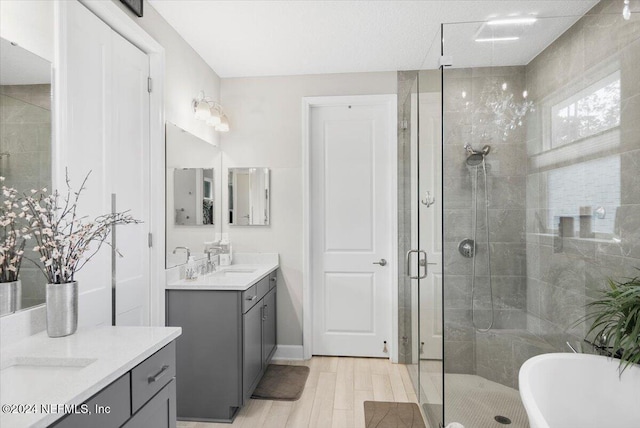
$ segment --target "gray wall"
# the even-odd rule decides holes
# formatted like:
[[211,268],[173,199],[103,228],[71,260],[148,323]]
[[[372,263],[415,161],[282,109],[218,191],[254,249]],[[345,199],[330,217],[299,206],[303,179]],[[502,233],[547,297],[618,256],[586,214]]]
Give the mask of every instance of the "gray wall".
[[[398,154],[398,260],[403,261],[407,252],[412,248],[412,235],[418,232],[412,229],[411,219],[411,179],[411,164],[413,160],[411,156],[412,102],[412,94],[417,94],[418,88],[418,71],[399,71],[398,76],[398,110],[397,114],[398,126],[397,136]],[[418,361],[413,361],[412,352],[412,345],[417,338],[417,332],[412,327],[412,301],[411,280],[407,277],[406,264],[401,262],[398,271],[398,335],[399,363],[408,364],[417,364]],[[402,126],[405,120],[406,126]]]
[[[640,78],[640,20],[623,21],[617,3],[601,2],[525,67],[510,67],[452,70],[445,71],[445,165],[445,371],[451,373],[473,373],[516,388],[519,368],[529,357],[548,352],[568,352],[565,341],[581,342],[586,333],[586,325],[578,322],[587,312],[585,306],[605,288],[607,278],[621,279],[638,275],[640,264]],[[488,158],[492,269],[497,320],[489,333],[475,332],[471,322],[470,261],[460,257],[456,247],[459,240],[470,235],[472,184],[462,148],[469,141],[477,148],[488,142],[494,148]],[[467,107],[466,100],[475,104],[484,82],[493,80],[497,86],[504,82],[517,98],[526,88],[537,109],[528,115],[526,123],[502,141],[485,112]],[[593,113],[603,109],[594,98],[605,99],[616,91],[586,100],[594,85],[617,72],[620,76],[619,107],[612,106],[606,120]],[[484,239],[481,235],[477,262],[480,266],[476,318],[480,327],[487,325],[487,286]],[[552,123],[553,111],[575,102],[591,105],[593,111]],[[575,232],[573,237],[561,237],[558,226],[560,216],[573,217]],[[598,218],[594,212],[601,206],[606,209],[605,219]],[[465,101],[461,98],[462,90],[468,94]],[[489,138],[481,137],[487,129]]]
[[[603,1],[528,65],[526,69],[528,87],[532,97],[540,107],[528,125],[527,228],[527,291],[528,329],[551,344],[556,351],[566,351],[565,340],[581,340],[585,333],[585,325],[574,326],[574,322],[586,313],[584,306],[605,289],[607,277],[618,279],[638,275],[636,268],[640,267],[640,101],[640,22],[636,17],[626,22],[619,16],[620,8],[617,2]],[[620,125],[591,138],[597,148],[591,155],[581,148],[586,142],[573,143],[578,151],[568,160],[562,161],[562,148],[549,150],[543,147],[548,136],[541,125],[547,107],[575,93],[616,69],[620,72]],[[577,236],[580,206],[591,206],[593,211],[600,203],[608,208],[605,219],[590,218],[595,236],[557,239],[557,225],[549,221],[560,211],[574,217]],[[558,183],[562,183],[580,196],[572,206],[559,207],[554,195],[558,192]],[[619,194],[617,206],[607,206],[605,201],[612,194]],[[569,178],[576,175],[589,188],[583,189]],[[550,153],[557,153],[551,161],[545,157]]]
[[234,167],[267,167],[271,168],[270,223],[268,227],[235,227],[223,222],[223,232],[228,234],[236,252],[278,252],[280,257],[278,300],[278,345],[290,346],[289,352],[302,352],[302,207],[302,130],[301,103],[303,97],[312,96],[368,95],[377,94],[396,94],[397,83],[395,72],[378,72],[373,73],[356,73],[222,79],[222,90],[221,101],[230,120],[232,131],[221,137],[221,148],[223,155],[222,209],[227,211],[228,191],[226,169]]
[[[525,209],[526,154],[524,128],[520,127],[504,135],[504,130],[499,130],[488,120],[490,116],[486,107],[487,89],[507,84],[508,92],[520,95],[524,89],[524,67],[502,67],[498,68],[450,69],[445,71],[444,88],[444,185],[445,208],[444,212],[445,284],[444,291],[445,313],[445,371],[457,373],[475,373],[492,378],[492,362],[497,356],[490,352],[492,336],[484,334],[476,336],[471,317],[472,273],[473,259],[465,258],[457,250],[460,240],[472,238],[473,204],[473,192],[476,170],[465,163],[467,155],[463,147],[467,142],[477,149],[488,143],[492,149],[487,159],[488,177],[487,181],[492,278],[495,310],[494,329],[524,328],[526,324],[526,309]],[[478,217],[475,291],[476,326],[486,329],[491,321],[487,261],[487,246],[484,205],[484,178],[480,167],[478,177]]]

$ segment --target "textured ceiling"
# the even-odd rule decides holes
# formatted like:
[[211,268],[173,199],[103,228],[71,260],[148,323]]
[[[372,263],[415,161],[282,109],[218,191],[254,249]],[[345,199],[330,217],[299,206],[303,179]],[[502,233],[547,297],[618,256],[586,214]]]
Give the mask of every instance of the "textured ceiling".
[[450,40],[445,53],[454,56],[454,66],[509,65],[525,65],[593,6],[598,0],[555,0],[537,1],[523,0],[465,1],[455,0],[431,1],[241,1],[150,0],[151,4],[183,37],[221,77],[284,75],[404,70],[437,68],[440,55],[439,29],[441,23],[483,21],[494,18],[534,15],[540,17],[564,17],[550,20],[541,20],[526,31],[521,40],[510,45],[501,44],[499,56],[494,46],[480,46],[472,40],[482,24],[448,25],[445,34]]

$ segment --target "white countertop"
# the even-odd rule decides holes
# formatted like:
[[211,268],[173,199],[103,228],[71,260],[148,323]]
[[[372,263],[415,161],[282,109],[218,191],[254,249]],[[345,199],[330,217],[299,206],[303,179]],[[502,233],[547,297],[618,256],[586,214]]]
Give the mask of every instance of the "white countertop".
[[[104,388],[179,336],[182,332],[180,327],[100,327],[80,330],[73,335],[61,338],[49,338],[45,332],[34,335],[9,346],[0,348],[0,403],[4,406],[0,416],[0,426],[13,428],[32,427],[45,427],[64,416],[64,414],[41,412],[40,405],[80,404]],[[35,405],[36,413],[5,413],[5,405]]]
[[167,284],[166,289],[181,290],[218,290],[241,291],[246,290],[256,283],[262,278],[275,270],[279,267],[278,262],[266,264],[236,264],[220,268],[216,272],[198,277],[191,280],[183,279]]
[[217,290],[240,291],[246,290],[256,283],[265,276],[279,268],[279,260],[277,254],[264,253],[262,254],[240,254],[234,255],[234,262],[232,265],[219,267],[216,272],[200,276],[191,280],[172,278],[168,278],[166,289],[179,290]]

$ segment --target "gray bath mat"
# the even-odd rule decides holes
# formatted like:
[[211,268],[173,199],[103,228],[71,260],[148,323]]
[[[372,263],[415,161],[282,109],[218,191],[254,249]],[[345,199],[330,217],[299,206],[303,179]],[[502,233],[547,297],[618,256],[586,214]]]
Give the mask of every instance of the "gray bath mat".
[[407,403],[372,401],[364,401],[364,407],[366,428],[426,428],[421,415],[418,405],[414,403]]
[[292,401],[298,400],[303,393],[304,387],[310,371],[309,367],[304,366],[282,365],[269,365],[263,377],[257,386],[251,398],[256,399]]

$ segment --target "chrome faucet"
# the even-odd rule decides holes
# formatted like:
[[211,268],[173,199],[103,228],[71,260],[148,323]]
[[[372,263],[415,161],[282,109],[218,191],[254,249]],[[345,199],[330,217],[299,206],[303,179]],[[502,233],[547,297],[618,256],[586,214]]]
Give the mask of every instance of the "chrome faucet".
[[214,255],[218,255],[222,249],[222,247],[218,246],[212,246],[206,249],[205,248],[205,253],[207,256],[207,261],[205,267],[206,274],[207,273],[216,272],[216,264],[214,260],[212,260],[212,254]]
[[173,254],[176,254],[177,250],[179,250],[181,249],[186,251],[187,261],[188,262],[191,255],[190,249],[187,247],[181,246],[177,246],[179,247],[175,247],[173,251]]

